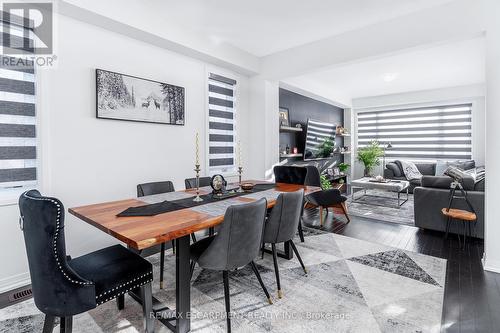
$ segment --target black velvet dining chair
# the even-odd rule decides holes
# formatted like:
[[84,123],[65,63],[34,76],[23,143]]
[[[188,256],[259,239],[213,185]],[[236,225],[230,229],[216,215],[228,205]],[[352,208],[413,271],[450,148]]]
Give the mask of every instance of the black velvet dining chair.
[[267,200],[263,198],[257,201],[245,204],[230,206],[225,213],[224,219],[216,235],[202,239],[198,242],[191,245],[191,276],[196,263],[203,269],[222,271],[224,288],[227,326],[227,331],[231,333],[230,310],[229,272],[245,266],[249,264],[257,278],[270,304],[272,304],[270,296],[262,280],[254,260],[258,256],[261,243],[266,212]]
[[301,218],[302,209],[303,209],[304,192],[302,189],[295,192],[281,193],[278,197],[269,217],[266,222],[262,246],[262,256],[264,256],[264,250],[265,244],[271,243],[277,287],[278,297],[281,298],[282,296],[277,258],[276,244],[280,243],[289,242],[297,258],[305,273],[307,274],[307,270],[293,241],[294,236]]
[[[323,225],[323,209],[326,209],[326,213],[328,216],[328,208],[340,208],[347,219],[348,224],[350,220],[345,202],[346,202],[347,198],[341,194],[340,189],[328,189],[324,190],[315,192],[308,194],[305,198],[306,202],[311,205],[320,208],[320,225]],[[307,170],[307,173],[305,185],[312,186],[321,187],[320,172],[316,166],[306,166]]]
[[299,166],[293,166],[281,165],[279,166],[275,166],[273,169],[276,183],[284,183],[300,185],[304,185],[306,179],[307,173],[307,168]]
[[[306,181],[307,177],[307,168],[302,166],[291,166],[285,165],[287,166],[275,166],[273,169],[275,178],[275,182],[280,183],[284,183],[300,185],[304,185]],[[303,233],[302,222],[300,221],[298,225],[298,231],[301,242],[305,242]],[[302,218],[303,210],[302,208],[301,215],[301,220]]]
[[119,310],[123,308],[124,294],[135,289],[140,289],[143,307],[144,323],[145,332],[154,332],[154,319],[150,315],[152,308],[152,291],[151,284],[153,275],[152,266],[148,261],[120,245],[111,246],[73,259],[66,255],[64,225],[64,206],[58,199],[43,196],[36,190],[31,190],[22,194],[19,199],[20,217],[20,226],[23,231],[34,300],[38,309],[45,314],[43,333],[53,332],[55,317],[60,317],[61,332],[72,332],[72,317],[76,315],[95,308],[99,305],[117,298]]
[[[137,186],[137,197],[140,197],[165,193],[174,192],[175,190],[173,183],[170,181],[162,181],[160,182],[154,182],[139,184]],[[160,246],[160,289],[163,289],[164,285],[164,268],[165,256],[166,244],[162,243]],[[172,239],[171,246],[174,253],[175,253],[175,243]],[[194,234],[191,234],[193,241],[196,241]]]
[[[185,188],[188,189],[196,188],[196,178],[189,178],[185,179]],[[211,177],[200,177],[199,180],[199,187],[203,187],[210,186],[211,181]]]

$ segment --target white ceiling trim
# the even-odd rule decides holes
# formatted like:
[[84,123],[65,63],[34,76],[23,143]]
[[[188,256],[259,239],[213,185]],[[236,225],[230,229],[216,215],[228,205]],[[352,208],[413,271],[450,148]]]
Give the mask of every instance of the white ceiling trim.
[[270,79],[280,79],[307,74],[324,68],[372,59],[379,57],[396,54],[400,52],[481,36],[485,33],[483,5],[483,1],[458,0],[447,4],[379,23],[360,29],[280,52],[261,58],[262,64],[261,75]]
[[260,58],[227,44],[213,45],[211,48],[207,47],[203,50],[193,48],[138,28],[132,26],[65,1],[60,1],[55,8],[60,14],[85,23],[94,25],[99,27],[167,50],[192,58],[221,67],[225,68],[246,76],[253,76],[260,72]]

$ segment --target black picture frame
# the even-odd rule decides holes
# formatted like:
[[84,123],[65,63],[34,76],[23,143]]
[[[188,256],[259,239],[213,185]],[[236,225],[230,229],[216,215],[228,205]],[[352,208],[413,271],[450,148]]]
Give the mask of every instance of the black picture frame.
[[[96,112],[96,118],[102,119],[128,121],[168,125],[185,126],[185,88],[180,86],[175,85],[135,76],[97,68],[95,70]],[[147,96],[148,104],[145,108],[146,102],[140,102],[142,107],[138,108],[136,103],[133,88],[132,92],[128,91],[128,86],[123,82],[123,78],[127,78],[130,81],[136,80],[143,85],[151,84],[151,94]],[[104,89],[107,83],[103,81],[104,75],[120,81],[121,89],[125,89],[128,93],[128,97],[125,102],[117,100],[115,96],[105,96],[106,100],[104,100]],[[131,116],[129,115],[135,111],[141,110],[144,108],[149,109],[154,107],[154,111],[161,112],[162,108],[166,111],[165,106],[168,106],[168,115],[156,113],[155,118],[168,118],[168,121],[161,121],[161,119],[142,119],[139,114]],[[131,104],[125,108],[120,104],[123,114],[116,110],[104,107],[105,103],[131,103],[133,100],[133,108]],[[162,89],[154,86],[159,84]],[[154,91],[153,87],[161,91]]]
[[279,120],[280,126],[284,126],[288,127],[292,125],[290,125],[289,114],[289,109],[284,107],[279,107]]

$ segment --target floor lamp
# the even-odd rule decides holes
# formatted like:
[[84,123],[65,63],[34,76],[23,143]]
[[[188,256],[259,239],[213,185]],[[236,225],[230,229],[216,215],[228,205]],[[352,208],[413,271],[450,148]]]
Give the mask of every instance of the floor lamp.
[[384,172],[386,164],[385,161],[386,154],[386,150],[389,149],[393,148],[392,144],[390,143],[392,142],[388,142],[384,148],[383,162],[383,166],[382,175]]

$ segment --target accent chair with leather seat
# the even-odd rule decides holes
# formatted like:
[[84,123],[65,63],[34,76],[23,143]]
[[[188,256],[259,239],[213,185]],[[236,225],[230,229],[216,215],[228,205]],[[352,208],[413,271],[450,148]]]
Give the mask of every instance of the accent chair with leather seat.
[[202,268],[211,270],[222,271],[224,288],[225,302],[227,318],[227,331],[231,333],[230,310],[229,272],[250,264],[250,265],[260,284],[270,304],[272,304],[270,296],[261,278],[256,265],[253,260],[258,256],[261,244],[267,204],[266,200],[263,198],[257,201],[245,204],[230,206],[225,213],[224,219],[217,234],[203,239],[191,245],[191,276],[196,263]]
[[282,296],[277,258],[276,244],[278,243],[289,242],[305,273],[308,273],[293,241],[293,238],[299,224],[303,207],[304,193],[303,189],[295,192],[283,193],[279,195],[270,215],[266,221],[262,247],[262,255],[264,255],[264,244],[271,243],[277,286],[278,296],[280,299]]
[[[350,222],[345,201],[348,199],[342,195],[339,189],[329,189],[310,193],[305,198],[306,202],[312,205],[320,208],[320,225],[324,224],[323,223],[323,208],[325,208],[328,215],[328,208],[340,208],[343,212],[346,218],[348,223]],[[305,184],[309,186],[314,186],[321,187],[321,183],[319,169],[315,166],[306,166],[307,171],[307,175]]]
[[130,291],[139,289],[142,299],[144,319],[144,328],[146,332],[154,332],[154,319],[150,315],[152,308],[152,293],[151,284],[153,275],[152,266],[148,261],[120,245],[111,246],[73,259],[66,255],[64,227],[64,206],[58,199],[41,196],[37,190],[31,190],[22,194],[19,199],[20,215],[20,226],[23,231],[34,299],[37,308],[46,315],[43,329],[44,333],[52,332],[56,316],[61,318],[61,332],[71,332],[73,316],[95,308],[99,305],[117,298],[119,310],[123,308],[124,294]]

